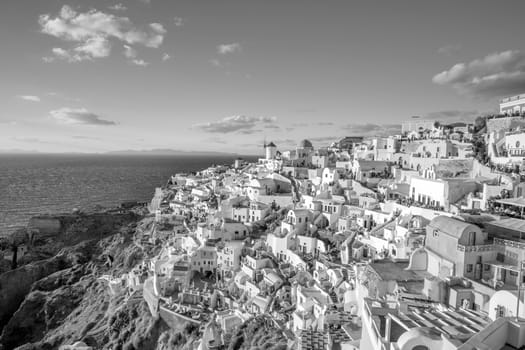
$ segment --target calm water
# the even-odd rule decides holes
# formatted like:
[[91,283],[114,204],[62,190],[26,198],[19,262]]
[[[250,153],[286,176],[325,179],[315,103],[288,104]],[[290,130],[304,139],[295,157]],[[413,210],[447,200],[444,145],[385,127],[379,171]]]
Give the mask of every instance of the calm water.
[[170,176],[175,173],[201,170],[213,164],[232,164],[234,157],[184,156],[131,156],[87,155],[0,155],[0,235],[11,232],[18,227],[25,225],[30,217],[44,213],[70,212],[74,208],[90,208],[96,205],[115,206],[126,200],[150,200],[154,192],[154,188],[165,184]]

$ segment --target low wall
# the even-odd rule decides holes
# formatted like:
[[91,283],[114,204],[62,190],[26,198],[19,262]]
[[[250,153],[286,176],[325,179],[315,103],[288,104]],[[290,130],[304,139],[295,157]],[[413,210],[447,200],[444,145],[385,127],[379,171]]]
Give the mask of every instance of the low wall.
[[201,322],[197,320],[192,320],[194,319],[179,314],[164,307],[165,306],[160,306],[159,311],[160,318],[173,330],[177,331],[183,329],[188,322],[194,323],[195,324],[200,325]]

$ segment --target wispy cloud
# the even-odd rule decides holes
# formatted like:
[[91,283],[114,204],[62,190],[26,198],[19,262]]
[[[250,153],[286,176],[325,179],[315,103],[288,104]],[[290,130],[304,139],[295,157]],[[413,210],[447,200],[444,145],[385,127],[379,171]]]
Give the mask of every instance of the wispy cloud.
[[100,58],[109,56],[111,50],[111,46],[108,40],[102,37],[94,37],[86,40],[83,44],[79,45],[72,49],[68,50],[61,48],[53,48],[52,52],[54,56],[44,58],[44,62],[52,62],[56,59],[65,60],[69,62],[79,62],[96,58]]
[[84,108],[72,108],[64,107],[59,109],[50,111],[50,116],[58,122],[63,124],[80,125],[98,125],[103,126],[112,125],[116,125],[116,122],[110,120],[104,119],[100,116],[94,113],[90,112]]
[[51,62],[58,59],[70,62],[77,62],[110,56],[111,46],[110,39],[119,41],[129,45],[138,44],[152,48],[158,48],[162,44],[166,31],[161,23],[150,23],[147,30],[138,29],[127,17],[121,17],[94,9],[81,13],[76,12],[72,7],[64,4],[58,16],[54,17],[48,14],[40,15],[39,20],[41,32],[76,44],[71,48],[67,49],[56,47],[52,49],[52,56],[44,57],[44,61]]
[[40,97],[33,95],[18,95],[17,97],[23,100],[33,102],[41,102],[41,101]]
[[218,67],[223,67],[223,66],[222,62],[217,59],[210,59],[209,62],[213,65],[211,66]]
[[164,53],[162,57],[162,61],[166,61],[171,59],[171,57],[168,53]]
[[281,129],[278,125],[274,124],[268,124],[264,126],[264,129],[268,129],[276,131],[279,131]]
[[124,56],[127,58],[132,59],[137,57],[137,51],[132,47],[128,45],[123,45],[124,49]]
[[401,133],[401,124],[381,124],[367,123],[363,124],[351,123],[353,124],[348,124],[341,127],[348,135],[352,136],[356,135],[365,136],[386,136],[393,135]]
[[133,64],[139,66],[145,67],[149,65],[149,62],[147,62],[141,59],[134,59],[130,62]]
[[225,144],[228,142],[224,139],[219,137],[212,137],[202,140],[205,142],[207,142],[219,144]]
[[[293,147],[297,145],[298,144],[297,140],[292,139],[288,138],[289,139],[276,139],[272,140],[277,147],[281,149],[285,149],[289,147]],[[262,141],[260,144],[262,145]]]
[[12,119],[0,119],[0,124],[9,125],[17,125],[17,121]]
[[450,56],[451,55],[461,50],[462,46],[463,45],[457,44],[449,44],[451,45],[446,45],[441,47],[438,49],[438,53]]
[[71,137],[74,139],[87,140],[101,140],[101,138],[99,137],[87,136],[79,135],[75,135]]
[[66,100],[64,101],[80,102],[81,100],[80,98],[74,97],[70,97],[65,94],[57,92],[49,92],[45,95],[50,96],[59,99]]
[[37,144],[56,144],[58,143],[54,141],[44,140],[39,138],[31,137],[12,137],[11,139],[18,142],[28,143]]
[[444,110],[442,111],[437,111],[431,112],[426,115],[425,119],[433,119],[448,122],[459,121],[468,122],[472,121],[477,117],[481,115],[477,110]]
[[329,143],[336,141],[338,138],[334,136],[320,136],[318,137],[314,137],[307,139],[310,140],[312,142]]
[[217,121],[199,124],[195,124],[193,128],[210,133],[229,133],[238,132],[247,134],[257,132],[256,126],[275,123],[277,119],[276,117],[250,117],[241,115],[239,116],[235,116],[227,117]]
[[177,17],[174,17],[174,22],[175,26],[179,27],[183,26],[184,22],[183,18],[179,17],[175,16]]
[[132,47],[128,45],[124,45],[124,56],[129,59],[130,63],[138,66],[142,66],[144,67],[149,65],[150,64],[142,59],[138,59],[137,57],[138,55],[136,50]]
[[117,3],[117,4],[109,6],[108,8],[111,10],[118,11],[126,11],[127,9],[128,8],[121,3]]
[[223,55],[227,54],[241,51],[241,44],[239,43],[232,43],[230,44],[226,44],[218,45],[217,47],[217,51],[218,53]]
[[525,53],[517,50],[509,51],[490,54],[483,58],[474,60],[467,63],[459,63],[433,77],[432,81],[437,84],[450,86],[460,93],[474,96],[489,97],[499,97],[523,92],[525,88]]

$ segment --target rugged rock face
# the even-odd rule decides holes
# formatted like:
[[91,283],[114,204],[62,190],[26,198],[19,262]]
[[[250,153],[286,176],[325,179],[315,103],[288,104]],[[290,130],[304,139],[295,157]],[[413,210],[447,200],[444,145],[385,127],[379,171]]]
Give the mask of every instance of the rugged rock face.
[[[156,251],[146,252],[134,243],[133,237],[141,232],[135,232],[135,223],[121,227],[116,233],[101,239],[92,239],[61,250],[55,257],[23,266],[0,276],[0,311],[3,323],[0,327],[0,350],[56,350],[62,345],[82,341],[96,349],[139,350],[167,350],[190,349],[200,336],[198,328],[192,324],[183,324],[176,330],[172,330],[161,320],[152,317],[144,300],[140,295],[130,297],[124,293],[116,295],[110,294],[107,282],[98,278],[103,275],[119,275],[128,271],[144,257],[150,256]],[[281,333],[266,328],[266,323],[256,319],[242,326],[234,335],[230,349],[245,349],[257,347],[261,349],[284,349],[284,339]],[[147,230],[147,218],[137,226]]]
[[20,304],[24,299],[27,293],[30,291],[32,284],[42,278],[67,267],[67,263],[61,255],[53,258],[33,263],[5,273],[0,276],[0,328],[7,323],[8,320],[17,309]]
[[[82,214],[57,216],[51,220],[60,220],[60,230],[51,234],[49,230],[42,236],[35,226],[23,235],[18,232],[16,237],[11,237],[11,243],[30,245],[29,254],[21,267],[0,274],[0,348],[10,349],[29,341],[39,341],[52,330],[62,325],[65,320],[82,302],[87,292],[98,286],[95,294],[106,295],[103,283],[97,280],[98,275],[107,267],[108,255],[116,255],[131,244],[135,226],[140,216],[130,211],[125,213],[99,213],[87,215]],[[124,261],[125,256],[121,256],[123,261],[116,261],[114,270],[123,270],[125,263],[133,267],[132,261]],[[129,253],[136,258],[138,248],[134,246]],[[46,259],[36,260],[40,257],[50,257]]]
[[[112,236],[98,242],[85,242],[62,252],[70,260],[76,262],[33,283],[30,292],[6,325],[0,337],[0,343],[6,349],[57,349],[60,345],[73,343],[80,340],[97,349],[156,349],[160,335],[170,331],[162,321],[153,319],[142,297],[130,298],[125,294],[112,295],[108,292],[107,283],[97,277],[106,274],[119,274],[127,271],[141,258],[142,250],[133,244],[131,232],[123,232]],[[114,257],[112,266],[108,267],[106,258],[109,254]]]
[[[31,220],[32,228],[25,231],[17,232],[8,238],[8,245],[19,245],[24,244],[29,247],[28,254],[21,260],[22,266],[16,269],[0,274],[0,331],[20,304],[30,289],[33,283],[55,272],[80,263],[79,259],[85,261],[90,260],[93,252],[90,244],[82,243],[78,248],[85,250],[80,253],[72,250],[60,252],[62,248],[89,241],[97,241],[120,230],[120,229],[136,222],[139,217],[132,210],[124,213],[97,213],[88,215],[80,214],[50,216],[45,218],[41,217]],[[51,234],[51,226],[60,228]],[[38,225],[40,223],[45,234],[40,233]]]

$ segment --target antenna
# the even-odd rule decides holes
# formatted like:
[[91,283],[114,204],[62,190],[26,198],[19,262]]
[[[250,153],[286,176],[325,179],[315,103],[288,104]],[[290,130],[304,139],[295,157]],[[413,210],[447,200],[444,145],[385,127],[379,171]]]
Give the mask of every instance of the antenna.
[[265,135],[264,140],[263,148],[266,148],[266,137]]

